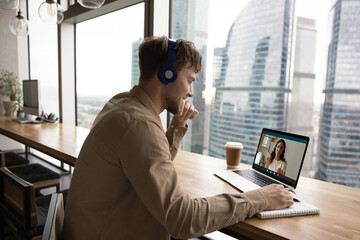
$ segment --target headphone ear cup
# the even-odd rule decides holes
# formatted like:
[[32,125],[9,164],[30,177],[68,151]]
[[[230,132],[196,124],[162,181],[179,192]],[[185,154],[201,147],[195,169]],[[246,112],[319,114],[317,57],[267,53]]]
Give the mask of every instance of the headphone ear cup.
[[177,78],[177,72],[175,68],[171,66],[166,66],[162,68],[161,68],[158,73],[158,77],[162,83],[167,84],[174,82]]
[[55,121],[57,120],[57,117],[55,113],[50,113],[48,117],[48,120]]

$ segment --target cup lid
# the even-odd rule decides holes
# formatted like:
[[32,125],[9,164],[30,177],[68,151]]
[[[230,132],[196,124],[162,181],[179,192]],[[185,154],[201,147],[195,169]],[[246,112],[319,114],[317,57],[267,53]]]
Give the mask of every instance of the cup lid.
[[225,145],[225,147],[227,147],[239,149],[243,149],[243,147],[242,143],[238,142],[227,142]]

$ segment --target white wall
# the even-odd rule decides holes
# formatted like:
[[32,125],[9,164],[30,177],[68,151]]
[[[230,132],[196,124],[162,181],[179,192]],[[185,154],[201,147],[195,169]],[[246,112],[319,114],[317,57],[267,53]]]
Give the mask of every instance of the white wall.
[[[14,73],[18,76],[18,54],[17,41],[17,37],[11,33],[8,24],[11,18],[16,16],[15,10],[6,10],[0,9],[0,70],[7,70]],[[4,114],[4,109],[1,100],[0,109],[0,114]]]
[[[28,67],[27,44],[27,37],[17,37],[11,33],[8,25],[11,18],[15,18],[16,14],[16,10],[6,10],[0,9],[0,70],[4,69],[13,72],[17,75],[19,79],[23,79],[27,78],[28,74]],[[4,136],[0,135],[0,149],[2,150],[19,149],[23,147],[23,145]],[[4,111],[2,101],[3,97],[0,95],[0,114],[4,114]],[[22,0],[21,6],[26,6],[25,1],[26,0]],[[22,12],[26,13],[25,7],[22,7]]]

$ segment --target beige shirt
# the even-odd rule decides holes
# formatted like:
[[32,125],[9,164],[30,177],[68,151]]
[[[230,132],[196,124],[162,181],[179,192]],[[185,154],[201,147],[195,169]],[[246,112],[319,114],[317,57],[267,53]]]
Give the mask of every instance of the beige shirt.
[[182,191],[173,162],[181,140],[187,129],[173,124],[165,134],[159,117],[151,100],[140,88],[135,86],[130,92],[122,93],[115,96],[107,103],[97,117],[91,130],[82,148],[75,166],[66,205],[63,233],[63,239],[70,240],[93,239],[140,239],[169,240],[171,235],[176,238],[188,238],[202,235],[233,224],[253,215],[258,211],[266,208],[267,202],[259,191],[248,192],[244,194],[222,194],[214,197],[193,199]]

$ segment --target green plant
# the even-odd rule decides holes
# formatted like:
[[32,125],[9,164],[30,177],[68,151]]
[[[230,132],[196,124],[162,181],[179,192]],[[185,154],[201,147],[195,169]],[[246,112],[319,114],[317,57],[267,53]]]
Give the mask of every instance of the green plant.
[[16,75],[12,72],[10,72],[6,70],[2,70],[0,74],[0,93],[1,95],[6,96],[10,98],[10,101],[17,101],[18,105],[22,103],[21,90],[20,84],[18,80]]

